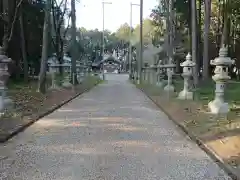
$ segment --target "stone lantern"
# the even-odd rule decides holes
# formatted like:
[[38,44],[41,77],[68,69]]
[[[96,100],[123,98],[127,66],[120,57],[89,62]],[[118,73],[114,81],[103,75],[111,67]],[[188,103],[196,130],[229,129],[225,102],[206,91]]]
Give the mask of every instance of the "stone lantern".
[[71,65],[67,63],[66,63],[62,64],[62,65],[65,71],[66,70],[67,71],[67,75],[65,77],[64,75],[64,80],[62,86],[67,88],[72,86],[71,82],[70,84],[71,76]]
[[182,76],[184,79],[184,87],[183,89],[179,94],[178,98],[184,100],[192,100],[193,98],[193,91],[192,93],[189,89],[189,85],[190,87],[189,81],[193,74],[193,68],[196,64],[195,63],[191,61],[191,56],[189,52],[187,56],[186,55],[186,59],[182,64],[181,62],[180,66],[183,67],[183,71]]
[[50,74],[51,74],[52,84],[50,88],[51,89],[59,89],[59,86],[57,85],[56,78],[56,73],[58,72],[59,64],[55,63],[52,64],[52,62],[49,66]]
[[161,60],[159,60],[157,67],[157,80],[156,84],[158,87],[162,87],[163,85],[163,84],[162,80],[164,71],[163,66],[164,68],[163,61]]
[[11,58],[9,58],[5,55],[4,55],[2,47],[0,47],[0,111],[4,110],[3,109],[8,107],[12,105],[13,104],[12,100],[8,97],[7,98],[6,93],[7,87],[6,89],[6,84],[10,76],[10,75],[8,71],[8,64],[12,62]]
[[211,78],[216,82],[215,97],[215,98],[213,101],[209,102],[208,106],[210,110],[213,114],[224,114],[228,113],[229,109],[228,103],[224,102],[224,94],[225,86],[226,82],[230,79],[230,76],[228,76],[228,67],[235,63],[234,62],[230,57],[227,57],[228,51],[226,47],[222,47],[219,52],[219,57],[216,58],[210,62],[212,66],[213,65],[216,66],[214,71],[215,75]]
[[168,69],[167,70],[168,82],[166,86],[164,87],[164,91],[170,92],[174,92],[174,87],[172,83],[172,76],[174,73],[174,68],[177,66],[173,63],[172,62],[171,60],[170,63],[165,65],[164,64],[164,68]]

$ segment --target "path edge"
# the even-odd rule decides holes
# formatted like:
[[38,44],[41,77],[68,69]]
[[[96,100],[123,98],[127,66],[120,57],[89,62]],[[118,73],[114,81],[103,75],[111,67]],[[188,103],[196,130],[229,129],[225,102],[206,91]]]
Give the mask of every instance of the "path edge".
[[153,99],[151,96],[144,92],[144,90],[135,86],[138,89],[152,101],[157,107],[167,115],[168,119],[175,123],[190,139],[194,142],[211,158],[215,161],[217,165],[227,173],[232,179],[233,180],[240,180],[240,175],[229,165],[225,163],[221,157],[217,155],[215,151],[214,151],[206,144],[200,139],[195,135],[189,131],[188,131],[186,127],[177,121],[159,104],[155,101]]
[[96,81],[98,82],[94,83],[92,87],[88,88],[83,91],[76,94],[70,98],[55,106],[52,107],[47,111],[39,114],[35,117],[30,119],[32,119],[32,120],[20,127],[15,130],[3,138],[0,138],[0,143],[5,143],[9,140],[13,138],[13,137],[17,135],[21,132],[23,132],[29,127],[42,118],[52,113],[56,110],[60,108],[66,104],[70,102],[79,96],[89,91],[98,85],[102,81]]

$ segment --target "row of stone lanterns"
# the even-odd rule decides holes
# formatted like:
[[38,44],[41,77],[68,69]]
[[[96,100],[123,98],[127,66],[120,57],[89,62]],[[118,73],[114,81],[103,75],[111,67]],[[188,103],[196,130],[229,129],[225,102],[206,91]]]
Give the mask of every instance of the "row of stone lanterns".
[[12,62],[11,58],[9,58],[4,54],[3,49],[4,48],[0,47],[0,112],[2,113],[4,109],[11,107],[13,105],[13,101],[7,96],[7,89],[6,84],[10,76],[9,72],[8,71],[8,64]]
[[[215,75],[211,78],[216,82],[215,99],[208,104],[209,110],[210,108],[211,113],[216,114],[224,114],[228,112],[229,108],[228,103],[224,102],[224,91],[226,82],[231,78],[228,75],[228,68],[235,62],[231,58],[227,57],[228,52],[226,47],[222,47],[219,52],[219,57],[218,57],[211,61],[211,65],[215,65]],[[168,80],[167,84],[163,89],[164,91],[169,92],[174,92],[174,87],[172,83],[172,77],[174,73],[174,68],[177,66],[171,62],[165,65],[163,63],[161,59],[157,66],[144,67],[144,75],[145,79],[147,79],[150,84],[155,84],[160,87],[163,87],[162,77],[165,70],[167,71]],[[197,65],[191,60],[191,55],[189,52],[184,62],[179,65],[183,68],[182,76],[184,79],[183,89],[178,95],[178,99],[183,100],[193,100],[193,93],[190,89],[190,79],[193,75],[193,68]],[[157,76],[156,82],[152,82],[149,75],[150,74],[154,75],[156,70],[156,78]],[[148,75],[148,72],[152,72],[150,73]]]
[[[52,77],[52,84],[50,88],[53,89],[57,89],[61,88],[57,85],[56,78],[56,73],[58,72],[59,68],[60,67],[61,67],[65,70],[66,70],[67,75],[64,76],[64,80],[63,81],[62,86],[67,88],[72,87],[72,84],[70,83],[71,77],[71,65],[67,63],[63,63],[65,64],[51,64],[49,65],[50,71],[50,73]],[[83,80],[84,75],[85,77],[85,72],[82,72],[87,68],[84,66],[80,65],[76,65],[77,77],[79,82],[82,82]]]
[[[229,105],[224,100],[224,94],[225,86],[227,81],[230,80],[230,76],[228,76],[228,68],[235,62],[229,57],[227,57],[228,51],[226,47],[222,47],[219,51],[219,57],[216,58],[210,62],[210,64],[215,66],[214,75],[212,78],[215,82],[216,83],[215,98],[213,101],[209,102],[208,106],[210,110],[211,113],[216,114],[225,114],[229,112]],[[181,67],[183,67],[183,71],[182,75],[184,79],[184,88],[179,94],[178,98],[181,99],[185,100],[189,99],[193,99],[193,94],[194,93],[189,90],[189,81],[193,74],[193,68],[196,64],[195,63],[191,61],[191,56],[189,53],[186,58],[186,61],[181,64]]]

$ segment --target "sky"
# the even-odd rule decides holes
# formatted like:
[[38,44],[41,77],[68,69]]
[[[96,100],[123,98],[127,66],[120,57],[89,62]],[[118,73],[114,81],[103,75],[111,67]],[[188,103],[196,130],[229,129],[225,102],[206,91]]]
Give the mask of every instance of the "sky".
[[[90,29],[97,29],[101,30],[103,29],[103,25],[102,0],[79,0],[79,2],[76,2],[76,20],[77,27],[84,27],[89,30]],[[134,4],[139,4],[140,0],[103,0],[107,2],[112,2],[112,4],[105,4],[104,8],[105,10],[105,19],[104,17],[105,24],[104,22],[105,29],[109,30],[113,32],[117,30],[120,26],[120,25],[126,23],[126,21],[129,25],[130,19],[130,5],[131,1]],[[151,13],[151,9],[155,7],[158,3],[158,1],[156,0],[143,0],[143,18],[147,18],[150,14]],[[138,24],[139,24],[140,15],[139,14],[140,7],[138,6],[133,6],[132,9],[132,23],[134,27]]]

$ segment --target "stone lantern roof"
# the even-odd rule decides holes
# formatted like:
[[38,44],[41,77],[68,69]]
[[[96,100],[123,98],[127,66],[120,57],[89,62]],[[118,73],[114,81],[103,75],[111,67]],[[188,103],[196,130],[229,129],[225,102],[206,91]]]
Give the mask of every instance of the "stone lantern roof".
[[195,66],[195,64],[192,60],[191,62],[191,59],[192,58],[189,52],[187,56],[186,55],[186,60],[179,65],[182,67],[191,67]]
[[227,56],[228,51],[226,47],[222,47],[219,51],[219,57],[218,57],[213,60],[211,60],[211,65],[219,66],[220,65],[225,66],[229,66],[235,63],[234,62],[234,61],[230,59],[232,58],[228,57]]

